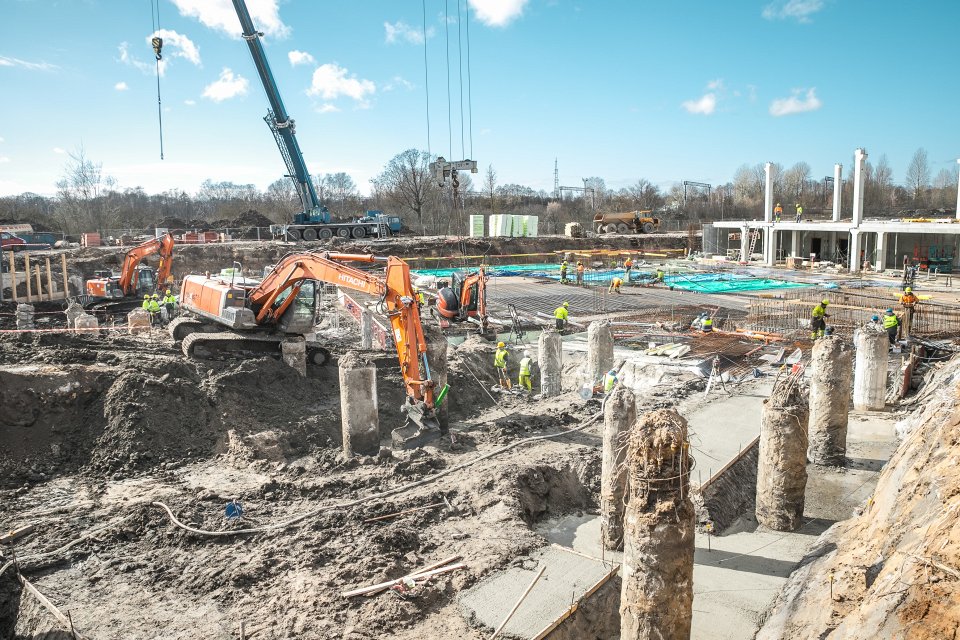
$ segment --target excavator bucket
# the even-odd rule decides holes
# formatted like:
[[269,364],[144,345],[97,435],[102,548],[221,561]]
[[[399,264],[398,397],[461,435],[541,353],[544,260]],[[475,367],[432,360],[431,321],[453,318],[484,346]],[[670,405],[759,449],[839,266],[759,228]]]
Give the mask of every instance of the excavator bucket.
[[401,407],[401,412],[407,416],[405,426],[392,430],[392,441],[395,449],[412,449],[421,447],[440,438],[442,434],[440,424],[435,409],[429,408],[421,401],[404,403]]

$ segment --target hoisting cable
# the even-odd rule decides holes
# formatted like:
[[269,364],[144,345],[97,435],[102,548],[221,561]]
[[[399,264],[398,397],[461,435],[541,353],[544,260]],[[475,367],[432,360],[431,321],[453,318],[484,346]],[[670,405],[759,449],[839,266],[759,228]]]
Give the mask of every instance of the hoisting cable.
[[151,39],[151,43],[154,53],[156,61],[157,94],[160,149],[160,159],[164,160],[163,141],[162,114],[161,88],[160,85],[160,69],[159,64],[162,58],[162,49],[163,43],[162,38],[158,36],[160,26],[159,9],[159,0],[151,0],[151,17],[153,29],[153,35]]
[[428,148],[428,156],[432,158],[430,127],[429,91],[428,57],[427,50],[427,40],[426,19],[425,0],[422,0],[423,24],[424,54],[425,87],[426,101],[426,124]]
[[452,107],[450,81],[450,55],[449,32],[449,0],[445,0],[445,26],[446,48],[446,61],[447,83],[448,113],[448,129],[449,151],[449,157],[453,159],[452,146]]
[[469,18],[469,5],[467,5],[465,15],[465,25],[467,49],[467,67],[468,89],[468,109],[469,127],[470,159],[474,159],[473,150],[472,119],[472,87],[471,76],[470,53]]
[[461,136],[461,158],[465,157],[466,152],[465,137],[465,129],[463,97],[463,57],[462,34],[461,0],[457,0],[458,40],[458,56],[459,78],[460,100],[460,114]]

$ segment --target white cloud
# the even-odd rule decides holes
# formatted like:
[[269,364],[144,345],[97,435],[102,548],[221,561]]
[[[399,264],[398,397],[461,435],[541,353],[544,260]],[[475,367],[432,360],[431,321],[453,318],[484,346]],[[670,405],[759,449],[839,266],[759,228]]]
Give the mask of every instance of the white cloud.
[[765,19],[770,20],[775,20],[794,19],[802,23],[807,23],[811,22],[810,16],[819,11],[824,7],[824,0],[776,0],[764,8],[762,14]]
[[330,103],[325,103],[319,107],[315,109],[317,112],[322,114],[325,113],[339,112],[341,110],[334,105]]
[[291,66],[296,66],[302,64],[315,64],[316,62],[315,58],[310,53],[297,50],[293,50],[288,53],[288,58]]
[[216,102],[221,102],[239,96],[244,95],[248,92],[249,83],[247,79],[239,75],[235,75],[231,69],[225,67],[221,72],[218,79],[205,87],[202,96]]
[[59,147],[55,147],[52,149],[53,153],[60,155],[64,155],[68,153],[63,149]]
[[503,27],[521,15],[528,0],[469,0],[469,5],[473,8],[477,18],[486,26]]
[[7,163],[11,162],[11,159],[9,157],[5,156],[0,156],[0,164]]
[[[154,73],[155,63],[148,63],[133,56],[129,51],[129,44],[126,42],[122,42],[118,45],[119,57],[119,61],[140,71],[146,74],[150,74]],[[159,66],[161,76],[163,75],[167,61],[162,60]]]
[[717,97],[715,93],[710,92],[695,100],[684,101],[681,106],[688,112],[692,114],[710,115],[716,110]]
[[333,100],[340,96],[347,96],[360,103],[360,106],[366,106],[366,97],[376,92],[376,86],[372,81],[364,79],[357,79],[354,74],[347,78],[348,70],[333,63],[327,63],[319,67],[314,71],[311,86],[307,91],[308,95],[321,97],[325,100]]
[[183,101],[186,106],[194,106],[196,105],[196,101],[192,99],[187,99]]
[[[201,23],[210,28],[224,32],[239,39],[242,30],[238,18],[230,0],[172,0],[181,15],[198,19]],[[290,35],[290,28],[279,18],[278,0],[247,0],[247,6],[255,28],[272,37],[284,38]]]
[[4,142],[6,140],[2,137],[0,137],[0,143]]
[[[424,34],[422,30],[411,26],[402,21],[397,21],[396,23],[384,22],[385,36],[385,41],[388,45],[403,41],[413,44],[424,44]],[[431,26],[426,33],[427,37],[432,37],[436,31]]]
[[707,87],[708,90],[713,91],[719,90],[724,87],[722,79],[719,78],[712,81],[708,82]]
[[775,99],[771,104],[769,110],[770,114],[776,117],[818,110],[822,107],[822,102],[815,96],[815,88],[810,88],[802,99],[800,96],[804,89],[795,89],[790,97]]
[[414,90],[415,85],[401,76],[394,76],[388,83],[383,86],[383,91],[386,92],[398,89]]
[[15,67],[20,67],[28,70],[39,71],[51,71],[59,69],[59,66],[44,62],[31,62],[16,58],[4,56],[0,56],[0,66]]
[[173,30],[161,29],[146,37],[146,42],[149,46],[153,37],[157,36],[163,39],[162,55],[164,60],[168,60],[171,58],[183,58],[197,66],[201,66],[201,60],[198,46],[188,37]]
[[117,91],[125,91],[129,89],[128,85],[125,82],[121,81],[122,82],[118,82],[114,85],[114,89]]

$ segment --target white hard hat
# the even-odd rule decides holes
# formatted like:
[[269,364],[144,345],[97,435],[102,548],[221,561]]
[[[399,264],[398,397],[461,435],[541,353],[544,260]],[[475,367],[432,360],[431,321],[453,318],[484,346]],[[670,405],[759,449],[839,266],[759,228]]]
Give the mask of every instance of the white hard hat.
[[530,357],[531,355],[530,351],[525,349],[523,353],[524,357]]

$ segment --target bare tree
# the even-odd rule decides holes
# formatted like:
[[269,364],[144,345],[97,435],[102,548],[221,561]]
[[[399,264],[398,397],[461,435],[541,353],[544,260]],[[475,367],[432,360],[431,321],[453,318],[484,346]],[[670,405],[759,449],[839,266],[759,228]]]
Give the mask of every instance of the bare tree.
[[914,154],[908,166],[905,178],[907,186],[913,194],[914,206],[918,206],[922,204],[924,197],[924,193],[927,188],[930,181],[930,171],[927,153],[925,149],[919,148]]
[[492,214],[496,212],[496,186],[497,175],[491,163],[487,169],[483,183],[484,192],[489,198],[489,207]]
[[782,173],[783,191],[783,197],[788,200],[792,200],[796,202],[800,202],[802,198],[804,190],[812,172],[810,166],[805,162],[800,162],[796,163],[789,169]]
[[413,214],[422,233],[426,234],[426,227],[423,217],[424,211],[431,199],[436,200],[438,190],[429,172],[430,153],[415,149],[409,149],[392,158],[381,173],[373,179],[375,188],[381,189],[389,201]]
[[103,175],[102,162],[95,162],[86,156],[83,146],[69,154],[69,159],[64,168],[64,174],[57,183],[57,200],[56,215],[65,231],[71,232],[110,229],[117,220],[117,209],[105,201],[104,195],[115,187],[115,180],[111,177]]
[[652,210],[663,206],[664,198],[659,188],[646,179],[642,178],[625,190],[631,199],[633,204],[637,209],[646,210]]
[[933,179],[933,187],[934,191],[933,196],[934,205],[938,207],[943,208],[952,206],[955,202],[957,183],[957,174],[946,168],[942,168]]
[[327,175],[327,182],[329,186],[329,198],[332,203],[335,203],[333,207],[334,213],[343,216],[346,209],[348,201],[354,199],[358,194],[356,186],[352,178],[345,171]]

